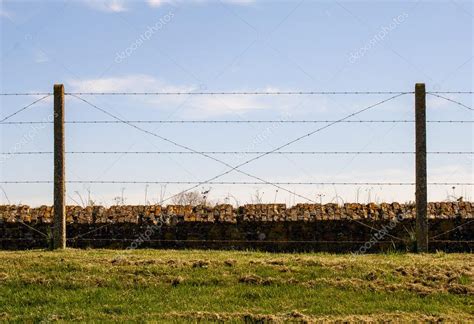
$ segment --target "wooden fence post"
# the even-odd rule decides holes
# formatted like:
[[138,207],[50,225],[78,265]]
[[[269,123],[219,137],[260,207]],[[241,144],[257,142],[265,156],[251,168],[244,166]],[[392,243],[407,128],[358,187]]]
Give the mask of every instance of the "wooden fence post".
[[426,92],[424,83],[417,83],[415,86],[415,111],[416,145],[416,230],[417,252],[428,252],[428,231],[427,198],[427,169],[426,146]]
[[60,84],[55,84],[54,87],[54,216],[53,239],[53,249],[66,249],[66,225],[65,190],[65,147],[64,124],[64,85]]

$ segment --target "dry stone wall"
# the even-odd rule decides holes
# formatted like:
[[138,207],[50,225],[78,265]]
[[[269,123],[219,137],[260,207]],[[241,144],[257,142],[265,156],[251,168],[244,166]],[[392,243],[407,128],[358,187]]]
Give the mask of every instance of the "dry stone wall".
[[[244,222],[293,222],[298,221],[311,222],[329,220],[390,220],[401,214],[406,219],[415,218],[415,209],[413,204],[385,203],[377,204],[373,203],[365,204],[347,203],[342,206],[335,204],[298,204],[289,208],[284,204],[250,204],[236,208],[226,204],[211,207],[207,206],[189,206],[175,205],[161,206],[157,205],[117,206],[112,206],[108,208],[101,206],[84,207],[76,206],[67,206],[66,210],[67,218],[67,223],[90,224],[115,223],[156,223],[163,220],[169,223],[175,224],[181,222],[239,223]],[[48,224],[53,222],[53,206],[43,206],[34,208],[24,205],[0,205],[0,223],[10,223],[21,222],[30,224],[39,223]],[[430,219],[474,218],[474,202],[433,202],[428,204],[428,213]]]
[[[107,208],[100,206],[89,207],[67,206],[67,245],[71,247],[120,248],[170,248],[257,249],[269,251],[315,251],[342,252],[359,251],[363,245],[376,239],[376,244],[370,246],[369,252],[392,250],[414,251],[415,209],[412,204],[349,204],[342,206],[334,204],[300,204],[290,207],[283,204],[253,204],[234,208],[230,205],[206,206],[114,206]],[[0,249],[15,249],[46,248],[51,242],[53,208],[48,206],[33,208],[26,206],[4,205],[0,207]],[[474,205],[470,202],[441,202],[429,204],[429,233],[431,250],[458,251],[474,252]]]

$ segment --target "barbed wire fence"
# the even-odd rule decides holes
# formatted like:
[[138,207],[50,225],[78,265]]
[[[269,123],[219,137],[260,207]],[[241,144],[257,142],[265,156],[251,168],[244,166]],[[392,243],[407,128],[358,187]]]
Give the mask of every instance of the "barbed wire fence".
[[[0,155],[10,156],[15,155],[54,155],[55,174],[54,181],[46,180],[26,180],[0,181],[3,184],[54,184],[54,247],[63,249],[66,245],[65,228],[65,201],[64,194],[66,184],[175,184],[191,186],[177,193],[161,199],[160,205],[178,196],[204,185],[249,185],[262,184],[269,185],[312,203],[318,203],[313,199],[283,186],[290,185],[339,185],[350,186],[363,185],[386,186],[416,186],[416,219],[418,250],[425,253],[428,248],[427,186],[455,186],[459,185],[472,186],[471,182],[428,182],[426,178],[426,155],[472,155],[473,151],[426,151],[426,123],[472,124],[474,120],[426,120],[426,94],[450,102],[460,108],[472,111],[472,107],[445,96],[452,94],[473,94],[469,91],[444,91],[426,92],[423,84],[417,84],[414,91],[285,91],[241,92],[237,91],[227,92],[64,92],[64,85],[55,85],[53,92],[0,93],[0,96],[35,96],[40,98],[8,115],[0,120],[0,125],[53,124],[55,128],[55,151],[0,152]],[[389,95],[389,97],[351,113],[339,119],[329,120],[126,120],[91,102],[86,96],[220,96],[224,95],[253,96],[352,95]],[[240,169],[268,155],[416,155],[416,182],[287,182],[269,181]],[[175,181],[69,180],[65,180],[65,155],[109,155],[111,154],[156,155],[188,154],[201,156],[225,166],[227,170],[203,181]],[[198,124],[196,123],[211,124],[273,123],[304,124],[325,124],[315,129],[295,138],[269,151],[201,151],[139,126],[145,124]],[[281,151],[294,144],[339,123],[406,123],[415,124],[417,151]],[[181,151],[64,151],[64,128],[66,124],[123,124],[147,135],[152,136],[177,147]],[[350,120],[358,115],[375,108],[395,99],[407,95],[415,95],[415,110],[416,116],[415,120],[400,119],[382,120],[378,119]],[[64,120],[64,105],[65,97],[73,98],[104,114],[113,120]],[[14,121],[8,120],[54,95],[54,121],[34,121],[30,120]],[[228,154],[254,156],[236,165],[232,165],[215,156]],[[222,177],[234,171],[253,179],[255,181],[217,181]],[[372,229],[376,229],[360,221],[352,220]],[[430,239],[434,239],[446,233],[440,233]]]

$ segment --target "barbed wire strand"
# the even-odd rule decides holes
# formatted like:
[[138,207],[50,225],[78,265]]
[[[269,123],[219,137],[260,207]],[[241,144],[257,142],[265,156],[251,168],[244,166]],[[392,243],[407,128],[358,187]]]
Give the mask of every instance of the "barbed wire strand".
[[150,95],[155,96],[168,95],[172,96],[189,95],[212,95],[210,96],[219,95],[377,95],[410,93],[414,93],[414,91],[216,91],[207,92],[205,91],[196,92],[180,91],[163,91],[161,92],[66,92],[65,95],[88,95],[95,96],[99,95],[136,96],[143,96]]
[[31,92],[25,93],[27,92],[22,93],[16,92],[18,93],[0,93],[0,96],[49,96],[54,94],[50,92]]
[[474,240],[433,240],[429,242],[438,243],[461,243],[474,244]]
[[472,91],[428,91],[427,94],[473,94],[474,92]]
[[[276,123],[287,124],[308,123],[306,124],[315,123],[330,123],[336,120],[128,120],[125,122],[136,124],[142,123],[149,124],[197,124],[201,123],[206,124],[224,124],[233,123],[237,124],[258,123]],[[347,121],[343,121],[340,123],[415,123],[415,120],[348,120]],[[103,121],[91,120],[89,121],[65,121],[65,124],[119,124],[124,122],[118,121]],[[15,122],[4,122],[0,124],[7,125],[38,124],[53,124],[53,121],[17,121]],[[474,120],[428,120],[427,123],[474,123]]]
[[[306,241],[300,240],[290,241],[268,240],[215,240],[179,239],[174,240],[170,239],[164,239],[160,240],[152,239],[147,241],[151,242],[180,243],[207,243],[247,243],[256,244],[260,243],[262,244],[266,243],[271,244],[299,244],[322,243],[344,244],[359,243],[365,243],[365,241],[349,241],[343,240],[339,241],[329,240],[316,240]],[[117,241],[132,242],[136,240],[136,238],[88,238],[67,238],[67,241]],[[474,240],[432,240],[433,243],[451,243],[455,244],[464,243],[470,244],[474,243]],[[33,238],[0,238],[0,241],[11,241],[15,242],[28,241],[33,241],[37,239]],[[393,242],[391,241],[378,241],[378,243],[388,244]]]
[[[408,93],[413,94],[413,91],[250,91],[252,92],[244,91],[236,91],[206,92],[200,91],[202,92],[66,92],[65,95],[368,95],[389,94]],[[50,92],[15,92],[13,93],[0,93],[0,96],[25,96],[48,95],[54,94]],[[473,94],[473,91],[428,91],[427,94]]]
[[469,110],[474,111],[474,109],[460,102],[454,100],[437,94],[432,93],[428,93],[432,96],[434,96],[445,100],[453,103]]
[[[201,151],[197,152],[183,151],[65,151],[66,154],[82,155],[95,154],[100,155],[117,154],[138,155],[143,154],[147,155],[160,154],[168,154],[172,155],[175,154],[179,155],[196,154],[238,155],[240,154],[245,155],[262,154],[266,151]],[[287,154],[296,155],[411,155],[417,153],[410,151],[276,151],[269,154],[285,155]],[[21,152],[0,152],[0,155],[49,155],[55,153],[52,151],[25,151]],[[474,152],[470,151],[434,151],[425,153],[435,155],[473,155]]]
[[11,114],[7,116],[0,120],[0,123],[2,123],[20,113],[29,108],[35,104],[51,96],[49,95],[47,95],[43,97],[39,99],[38,99],[31,103],[26,106],[23,107]]
[[97,231],[107,227],[113,224],[111,223],[107,223],[109,224],[106,224],[97,228],[82,234],[80,234],[70,239],[69,238],[66,240],[75,240],[82,237],[86,235]]
[[22,221],[18,222],[18,223],[23,225],[31,230],[32,230],[46,237],[47,239],[48,237],[48,235],[42,232],[31,226],[30,226]]
[[[209,181],[205,184],[220,185],[278,185],[352,185],[356,186],[357,185],[400,186],[412,186],[416,184],[413,182],[277,182],[261,182],[239,181]],[[128,181],[122,180],[106,180],[102,181],[94,180],[70,180],[65,183],[76,184],[177,184],[175,185],[184,184],[198,184],[203,182],[197,181],[136,181],[132,180]],[[0,181],[1,184],[49,184],[54,182],[50,180],[14,180],[10,181]],[[437,186],[457,185],[462,186],[472,186],[474,183],[464,182],[429,182],[428,185]],[[307,197],[307,200],[316,203],[316,202]]]
[[442,233],[429,238],[431,240],[448,233],[456,230],[460,228],[473,222],[474,222],[474,220],[471,220],[454,228],[450,230],[446,231]]
[[[192,243],[248,243],[255,244],[253,243],[270,244],[297,244],[320,243],[347,244],[352,243],[357,243],[362,244],[367,241],[343,240],[338,241],[336,240],[295,240],[291,241],[273,240],[218,240],[212,239],[208,240],[204,239],[150,239],[146,242],[166,242],[171,243],[175,242]],[[105,239],[97,238],[82,238],[81,241],[118,241],[129,242],[137,240],[130,238],[103,238]],[[377,243],[383,243],[385,244],[392,243],[392,241],[377,241]],[[72,241],[75,239],[67,239]]]

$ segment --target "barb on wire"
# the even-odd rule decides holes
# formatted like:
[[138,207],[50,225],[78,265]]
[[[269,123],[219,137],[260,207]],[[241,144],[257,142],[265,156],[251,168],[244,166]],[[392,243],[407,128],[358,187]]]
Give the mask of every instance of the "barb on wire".
[[23,107],[11,114],[7,116],[0,120],[0,123],[2,123],[18,114],[34,105],[35,104],[49,97],[50,96],[49,94],[42,97],[43,98],[38,99],[31,103],[26,106]]
[[412,91],[344,91],[249,91],[232,91],[210,92],[169,92],[163,91],[165,92],[66,92],[65,95],[90,95],[94,96],[99,95],[113,95],[124,96],[128,95],[133,96],[158,95],[230,95],[370,95],[393,94],[400,94],[415,93]]
[[462,107],[472,111],[474,110],[473,108],[466,105],[462,103],[451,99],[437,94],[431,93],[427,93],[429,94],[436,97],[440,98],[453,103],[458,105]]

